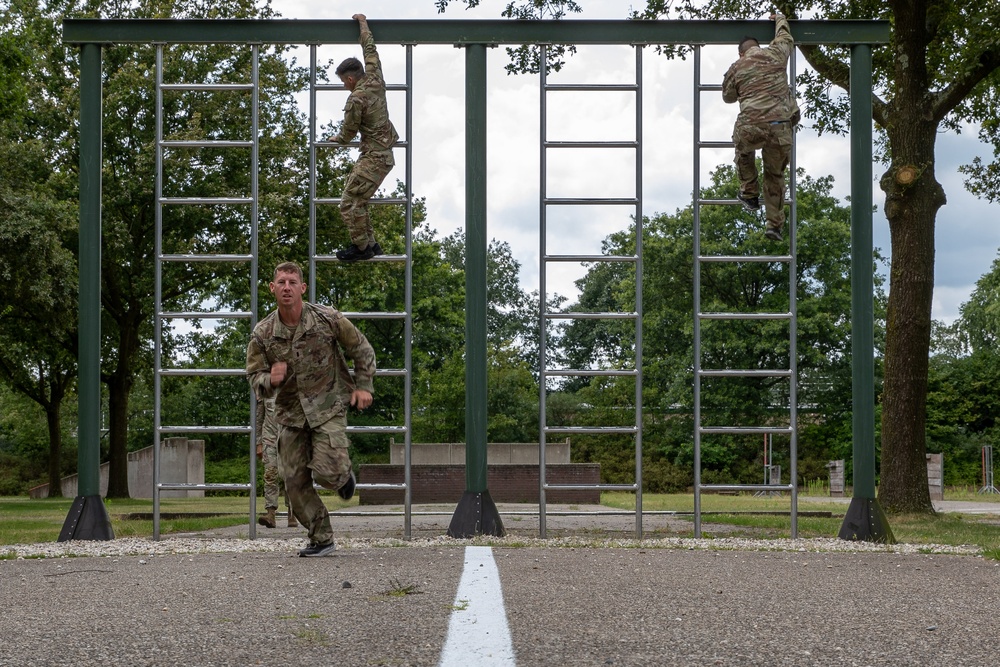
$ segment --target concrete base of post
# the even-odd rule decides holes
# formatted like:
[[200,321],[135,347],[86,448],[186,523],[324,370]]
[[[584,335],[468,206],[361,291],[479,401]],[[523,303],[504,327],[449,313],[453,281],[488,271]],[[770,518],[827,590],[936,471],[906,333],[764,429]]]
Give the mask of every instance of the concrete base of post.
[[854,497],[851,502],[838,536],[841,539],[853,541],[863,541],[888,544],[894,544],[896,541],[887,520],[886,516],[877,500],[873,498],[860,498]]
[[110,540],[115,539],[109,516],[107,512],[102,498],[98,495],[92,496],[76,496],[58,539],[59,542],[74,540]]
[[468,538],[480,535],[490,535],[500,537],[505,536],[505,530],[501,518],[488,490],[481,492],[465,491],[455,511],[447,533],[449,537],[458,538]]

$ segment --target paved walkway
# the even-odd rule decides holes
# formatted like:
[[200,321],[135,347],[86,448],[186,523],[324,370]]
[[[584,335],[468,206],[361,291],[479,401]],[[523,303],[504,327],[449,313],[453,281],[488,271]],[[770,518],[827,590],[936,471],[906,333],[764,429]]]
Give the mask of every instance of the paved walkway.
[[[8,611],[0,616],[0,666],[43,665],[213,666],[244,665],[456,665],[454,628],[463,624],[469,633],[456,641],[468,647],[468,666],[848,665],[987,665],[995,663],[996,609],[1000,602],[1000,563],[978,557],[887,553],[839,553],[802,550],[781,552],[641,547],[553,547],[527,540],[524,544],[469,548],[464,540],[418,539],[408,546],[365,546],[362,539],[401,530],[401,517],[354,514],[334,517],[335,530],[351,545],[323,559],[303,559],[290,552],[178,554],[0,561],[0,595]],[[550,516],[550,528],[599,532],[634,529],[634,516],[576,516]],[[414,515],[415,534],[446,531],[450,513]],[[504,523],[517,533],[534,531],[538,517],[507,515]],[[496,567],[496,587],[459,586],[465,578],[486,577],[489,556]],[[649,530],[670,531],[673,517],[648,516]],[[261,535],[262,541],[297,535],[301,529],[279,528]]]
[[[551,504],[547,506],[546,527],[547,538],[585,534],[627,539],[636,537],[636,520],[634,511],[615,510],[599,505],[577,505]],[[352,538],[404,538],[403,507],[366,505],[338,511],[333,514],[334,529],[338,536]],[[415,539],[446,535],[455,510],[453,505],[436,505],[412,505],[411,510],[411,537]],[[673,537],[691,534],[691,512],[646,512],[642,518],[642,535],[647,538]],[[497,507],[508,534],[526,537],[539,537],[538,505],[499,503]],[[948,501],[934,501],[935,509],[941,512],[954,512],[972,514],[1000,514],[1000,502]],[[279,515],[278,528],[272,529],[255,526],[257,536],[287,537],[306,534],[303,528],[287,529]],[[212,531],[213,536],[246,537],[249,526],[242,525]],[[851,498],[808,497],[799,495],[799,502],[850,504]],[[721,524],[713,524],[710,532],[715,535],[724,534],[732,528]],[[710,514],[703,516],[703,525],[712,525]]]
[[[933,508],[939,512],[948,512],[972,514],[1000,514],[1000,502],[991,502],[985,499],[990,496],[984,496],[984,500],[969,501],[932,500]],[[849,505],[852,498],[811,497],[799,495],[800,502],[823,502]]]

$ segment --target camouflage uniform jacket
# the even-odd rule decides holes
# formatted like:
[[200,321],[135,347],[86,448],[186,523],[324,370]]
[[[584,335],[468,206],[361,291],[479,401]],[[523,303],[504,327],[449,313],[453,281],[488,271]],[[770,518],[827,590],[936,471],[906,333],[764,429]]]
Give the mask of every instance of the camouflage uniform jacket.
[[738,125],[756,124],[774,121],[790,121],[795,125],[799,119],[799,110],[787,80],[787,61],[794,45],[787,20],[784,16],[778,15],[775,20],[775,38],[766,49],[753,45],[729,68],[724,77],[722,86],[724,102],[729,103],[740,101],[740,111],[737,121]]
[[365,75],[360,79],[348,98],[344,110],[344,120],[340,130],[333,140],[338,143],[345,144],[351,141],[359,131],[361,135],[360,148],[361,153],[377,152],[382,153],[391,153],[392,147],[398,139],[398,135],[389,117],[386,98],[386,89],[380,62],[373,36],[369,30],[361,33],[360,42],[364,50],[365,68]]
[[[247,348],[246,372],[252,389],[259,398],[275,396],[275,422],[297,428],[315,428],[336,416],[344,414],[350,403],[351,394],[356,388],[372,392],[375,367],[374,350],[363,334],[336,309],[304,302],[300,323],[293,331],[285,326],[274,311],[256,325]],[[279,360],[288,363],[288,375],[280,387],[272,387],[270,380],[270,367]],[[344,355],[354,362],[355,378],[351,378]]]

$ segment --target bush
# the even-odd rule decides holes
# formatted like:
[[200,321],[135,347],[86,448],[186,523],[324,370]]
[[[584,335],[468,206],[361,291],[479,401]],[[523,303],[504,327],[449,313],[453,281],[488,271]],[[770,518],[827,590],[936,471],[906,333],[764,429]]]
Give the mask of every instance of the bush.
[[14,496],[27,495],[29,489],[38,484],[44,483],[45,471],[35,464],[20,457],[5,453],[0,453],[0,496]]

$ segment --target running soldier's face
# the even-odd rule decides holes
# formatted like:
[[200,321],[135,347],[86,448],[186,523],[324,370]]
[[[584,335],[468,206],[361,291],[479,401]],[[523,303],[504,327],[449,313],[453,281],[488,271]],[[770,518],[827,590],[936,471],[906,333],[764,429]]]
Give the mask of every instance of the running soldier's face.
[[279,305],[283,307],[295,306],[301,303],[306,289],[306,285],[299,277],[297,273],[291,272],[278,272],[274,281],[269,284],[270,291],[274,294]]

